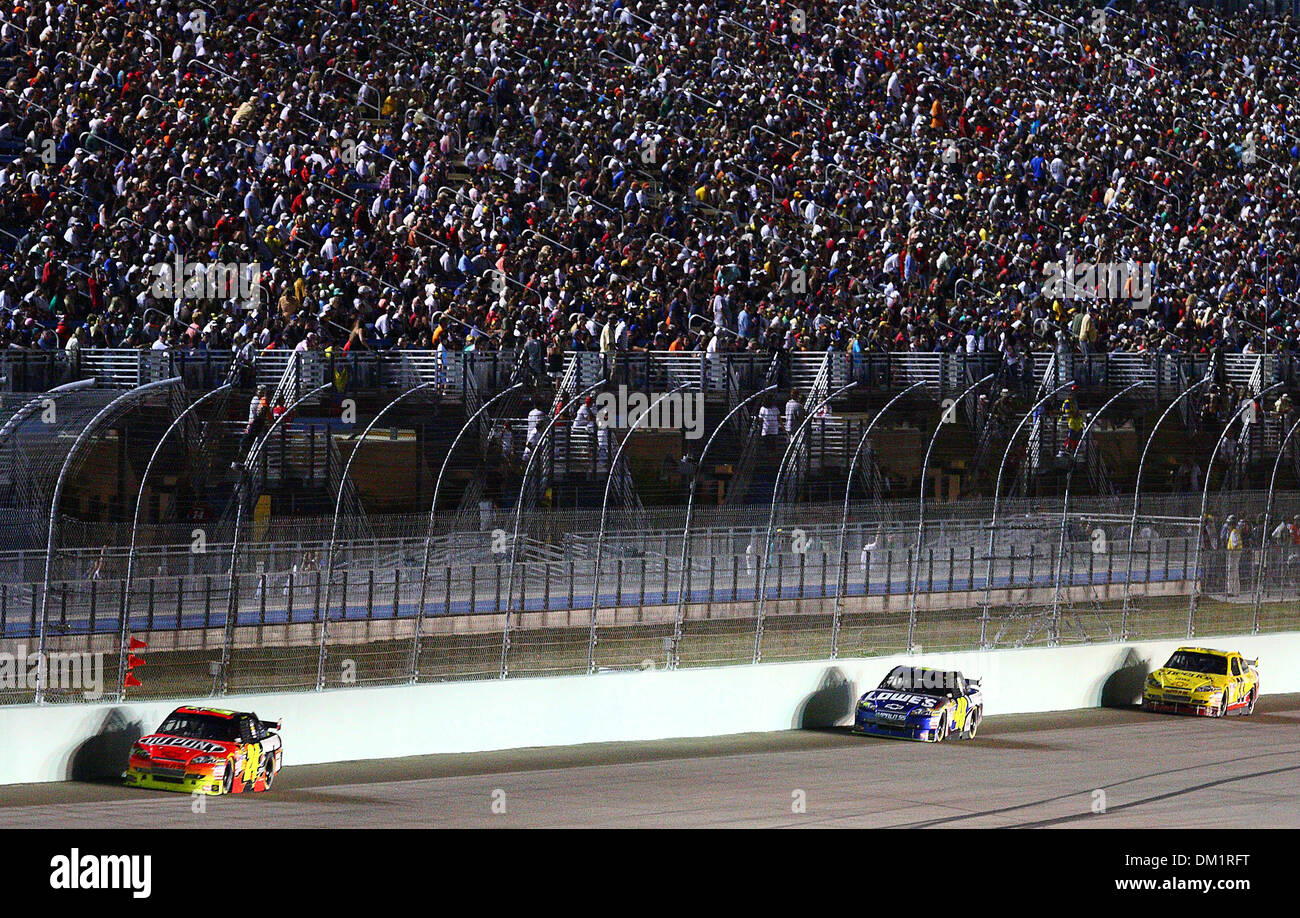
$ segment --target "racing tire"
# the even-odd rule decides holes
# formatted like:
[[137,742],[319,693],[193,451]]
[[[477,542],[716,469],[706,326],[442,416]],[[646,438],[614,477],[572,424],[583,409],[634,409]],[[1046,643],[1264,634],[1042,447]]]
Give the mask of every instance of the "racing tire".
[[1257,688],[1252,688],[1246,707],[1242,712],[1242,716],[1250,716],[1254,711],[1258,693]]
[[982,709],[976,707],[968,716],[968,726],[963,735],[963,739],[972,740],[976,738],[979,726],[982,719]]
[[947,734],[948,730],[948,717],[946,712],[942,717],[935,735],[934,742],[939,743],[943,741]]
[[264,766],[263,791],[270,791],[273,785],[275,774],[275,754],[272,752],[267,755]]
[[222,780],[221,795],[229,795],[233,793],[234,763],[233,759],[226,760],[226,769]]

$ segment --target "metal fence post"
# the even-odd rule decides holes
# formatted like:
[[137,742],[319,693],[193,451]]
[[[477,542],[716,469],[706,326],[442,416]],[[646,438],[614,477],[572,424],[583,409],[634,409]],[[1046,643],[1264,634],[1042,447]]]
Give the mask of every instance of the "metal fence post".
[[[1275,487],[1279,469],[1288,445],[1296,430],[1300,428],[1300,418],[1298,418],[1287,431],[1280,443],[1271,474],[1262,529],[1262,537],[1266,544],[1269,537],[1269,527],[1275,494]],[[1268,553],[1266,550],[1256,577],[1252,616],[1252,634],[1259,634],[1263,590],[1268,566]],[[1198,531],[1198,548],[1202,534]]]
[[[543,453],[550,439],[551,431],[568,410],[589,394],[608,382],[608,377],[602,376],[597,382],[584,389],[564,404],[546,423],[534,440],[521,480],[514,521],[512,538],[510,542],[511,550],[510,564],[507,582],[507,606],[512,602],[515,566],[517,562],[519,539],[525,502],[524,495],[538,456]],[[508,607],[503,621],[501,660],[499,678],[507,678],[510,641],[510,627],[511,613]],[[570,608],[572,608],[573,570],[571,566],[570,595]]]
[[[838,540],[838,553],[840,557],[840,571],[836,581],[836,592],[832,620],[831,659],[838,659],[839,641],[843,610],[843,597],[847,584],[847,561],[846,542],[848,515],[848,507],[855,469],[862,452],[877,423],[891,407],[906,395],[926,384],[922,381],[912,384],[895,395],[874,415],[859,440],[848,467]],[[868,586],[864,591],[864,596],[870,591]]]
[[[914,551],[909,552],[908,573],[910,585],[907,642],[907,653],[914,653],[914,636],[916,621],[916,607],[919,584],[919,573],[920,555],[924,536],[925,514],[925,491],[929,460],[938,437],[944,428],[942,410],[940,419],[929,441],[921,467],[917,530]],[[996,374],[990,373],[968,387],[953,401],[951,410],[956,411],[959,405],[975,390],[994,379]],[[917,568],[913,569],[914,560]]]
[[[1202,540],[1199,530],[1204,527],[1208,508],[1208,499],[1209,483],[1214,463],[1230,430],[1241,415],[1253,403],[1243,401],[1232,414],[1217,440],[1206,467],[1204,475],[1202,499],[1198,519],[1198,532],[1195,570],[1199,571]],[[1192,582],[1190,591],[1186,637],[1190,639],[1196,634],[1194,625],[1197,606],[1198,595],[1201,591],[1202,581],[1198,575]],[[1267,387],[1259,392],[1256,398],[1260,398],[1283,384],[1279,382]],[[1268,540],[1266,532],[1263,539]]]
[[1212,381],[1211,375],[1207,373],[1203,378],[1190,384],[1167,406],[1158,419],[1146,441],[1140,458],[1135,479],[1134,494],[1128,537],[1126,571],[1121,618],[1121,640],[1128,640],[1128,621],[1130,608],[1133,567],[1133,556],[1134,540],[1140,501],[1142,471],[1152,443],[1162,423],[1175,408],[1195,389]]
[[[600,604],[599,590],[602,571],[602,558],[607,526],[609,498],[620,460],[635,431],[643,421],[648,422],[661,402],[670,396],[683,391],[692,384],[686,383],[675,387],[654,399],[643,413],[637,416],[620,442],[611,459],[602,502],[600,528],[596,548],[587,659],[587,673],[594,673],[596,668],[595,651],[597,640],[597,621]],[[667,534],[664,538],[665,553],[663,601],[667,601]]]
[[[343,498],[346,488],[340,487],[336,497],[332,522],[327,564],[325,608],[328,612],[321,621],[320,641],[318,651],[318,690],[323,687],[321,681],[323,673],[322,667],[327,639],[330,602],[335,562],[335,551]],[[350,479],[351,467],[373,428],[391,409],[411,395],[435,385],[437,382],[425,382],[407,389],[391,400],[377,412],[358,437],[341,473],[340,481],[345,484]],[[328,469],[330,450],[326,449],[326,480],[329,480]],[[319,590],[316,604],[319,609]],[[427,580],[427,568],[424,574]]]
[[234,492],[233,499],[236,503],[236,508],[231,548],[229,574],[230,593],[225,626],[226,633],[223,643],[223,653],[220,665],[219,694],[224,695],[228,692],[230,656],[233,647],[233,631],[238,614],[238,591],[235,587],[238,565],[241,532],[243,527],[244,507],[248,500],[244,490],[250,471],[266,459],[266,445],[282,423],[289,418],[301,403],[334,386],[332,382],[317,387],[292,402],[280,416],[273,419],[264,434],[255,441],[244,458]]
[[763,555],[760,561],[754,648],[752,662],[757,663],[762,660],[762,644],[766,598],[766,579],[771,555],[773,534],[777,506],[786,470],[792,457],[800,449],[810,425],[819,410],[844,393],[858,385],[858,381],[853,381],[829,394],[810,409],[795,432],[791,433],[790,440],[778,466],[768,518]]
[[[987,648],[987,630],[990,618],[991,604],[991,594],[994,578],[995,541],[997,529],[1001,494],[1000,487],[1010,453],[1024,425],[1033,417],[1040,407],[1063,391],[1075,385],[1075,380],[1069,379],[1038,399],[1021,418],[1008,440],[1007,446],[1000,461],[995,481],[992,511],[990,519],[988,545],[986,551],[986,578],[983,607],[980,625],[980,649]],[[972,567],[970,588],[973,593],[975,588],[973,569]],[[972,565],[974,560],[972,545]],[[1047,385],[1045,376],[1043,385]]]
[[[38,635],[37,658],[44,661],[46,654],[46,648],[49,597],[59,519],[59,506],[68,474],[87,440],[96,434],[98,428],[106,419],[127,408],[142,395],[158,389],[184,383],[180,378],[174,377],[139,386],[123,393],[110,401],[78,433],[68,449],[56,480],[50,503],[41,603],[41,611]],[[45,679],[37,677],[33,702],[41,705],[44,701]]]
[[[137,487],[126,573],[120,612],[119,657],[118,673],[120,677],[125,674],[129,639],[129,588],[133,579],[139,521],[147,482],[153,466],[164,445],[183,420],[209,400],[232,389],[232,384],[226,383],[202,396],[178,414],[168,427],[155,446],[140,478]],[[119,703],[124,700],[126,687],[119,683],[117,696]]]

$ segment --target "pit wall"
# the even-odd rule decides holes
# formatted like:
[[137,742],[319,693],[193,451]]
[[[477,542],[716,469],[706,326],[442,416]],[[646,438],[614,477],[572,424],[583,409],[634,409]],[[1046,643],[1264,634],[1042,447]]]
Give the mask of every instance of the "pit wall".
[[[1144,678],[1184,642],[1169,640],[893,656],[660,671],[611,672],[594,675],[339,689],[323,691],[146,702],[0,706],[0,784],[103,779],[120,773],[133,740],[157,727],[178,703],[202,703],[254,712],[265,720],[283,719],[284,761],[290,765],[517,748],[728,735],[849,724],[855,700],[898,663],[953,669],[983,680],[986,715],[1045,712],[1135,703]],[[1258,656],[1263,694],[1300,692],[1300,632],[1200,638],[1192,643]]]

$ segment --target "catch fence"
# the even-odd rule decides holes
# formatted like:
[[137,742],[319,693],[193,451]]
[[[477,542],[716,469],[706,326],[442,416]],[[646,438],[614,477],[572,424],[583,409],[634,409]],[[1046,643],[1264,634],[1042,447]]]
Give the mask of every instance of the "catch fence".
[[[1130,532],[1131,498],[1075,498],[1064,515],[1058,501],[1003,500],[993,527],[990,501],[928,506],[917,552],[917,504],[878,502],[791,505],[768,535],[767,514],[757,507],[711,508],[695,515],[682,567],[682,508],[652,510],[646,527],[607,531],[599,572],[594,564],[598,515],[537,511],[512,545],[504,513],[486,517],[478,531],[445,531],[452,521],[435,518],[427,568],[423,538],[381,535],[416,528],[414,519],[375,517],[377,538],[334,543],[331,559],[327,520],[279,521],[278,537],[294,529],[298,540],[244,538],[232,576],[229,544],[160,543],[168,528],[148,534],[128,589],[122,549],[78,550],[58,567],[84,573],[50,582],[47,602],[40,578],[0,577],[0,651],[103,654],[105,692],[118,693],[131,637],[147,644],[127,697],[165,697],[606,671],[1135,639],[1174,638],[1295,628],[1300,587],[1300,548],[1291,537],[1260,538],[1267,494],[1233,494],[1232,510],[1257,522],[1240,551],[1220,540],[1219,522],[1197,527],[1201,495],[1154,495],[1143,500],[1137,526]],[[1300,514],[1300,494],[1277,494],[1271,519]],[[42,701],[76,701],[85,695],[50,685]],[[0,699],[32,702],[29,687],[0,687]],[[32,560],[0,555],[0,571],[30,570]]]

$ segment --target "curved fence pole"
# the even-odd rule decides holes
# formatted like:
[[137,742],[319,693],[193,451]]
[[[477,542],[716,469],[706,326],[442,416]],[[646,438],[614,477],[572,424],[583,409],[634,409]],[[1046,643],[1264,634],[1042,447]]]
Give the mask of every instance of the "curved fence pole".
[[[907,653],[914,653],[914,634],[915,630],[920,566],[920,553],[923,540],[926,476],[929,460],[933,447],[944,428],[942,410],[940,421],[930,439],[921,468],[919,510],[915,548],[908,564],[910,585],[907,643]],[[954,400],[950,410],[955,411],[963,400],[981,386],[995,379],[996,373],[990,373],[967,388]]]
[[[1209,483],[1214,462],[1232,426],[1250,404],[1244,402],[1234,410],[1230,419],[1221,433],[1210,456],[1204,475],[1202,499],[1198,518],[1195,557],[1189,603],[1187,630],[1187,639],[1194,637],[1194,623],[1197,606],[1197,601],[1203,580],[1201,572],[1203,534],[1208,505]],[[1261,390],[1254,398],[1260,398],[1272,390],[1281,387],[1283,383],[1277,382]],[[1261,544],[1267,551],[1267,532],[1263,532]],[[1241,549],[1247,550],[1244,544]]]
[[427,591],[432,550],[433,528],[440,490],[449,463],[462,439],[497,401],[526,386],[524,382],[518,382],[496,394],[479,407],[461,428],[446,452],[435,483],[426,533],[421,572],[421,587],[409,671],[409,682],[413,684],[418,680],[418,661],[421,648],[421,635],[426,613]]
[[[658,396],[630,426],[614,453],[609,466],[601,509],[601,518],[593,574],[592,600],[587,661],[587,674],[595,673],[595,647],[597,639],[597,622],[599,607],[599,595],[603,549],[607,523],[608,503],[618,462],[636,429],[643,419],[648,421],[652,413],[663,400],[690,387],[691,383],[678,386]],[[616,596],[614,605],[616,610],[622,596]]]
[[95,379],[83,379],[67,383],[39,394],[32,398],[17,410],[0,428],[0,446],[16,431],[19,425],[38,410],[43,410],[60,397],[73,392],[94,388],[97,384]]
[[[986,582],[980,632],[980,648],[985,649],[991,602],[991,590],[994,578],[994,558],[996,530],[1000,505],[1000,487],[1008,458],[1022,429],[1040,407],[1063,391],[1075,385],[1076,381],[1072,379],[1063,383],[1045,395],[1039,398],[1021,418],[1008,440],[1007,446],[1001,459],[995,481],[992,511],[989,526],[989,536],[986,554]],[[1044,387],[1048,376],[1044,375]],[[974,587],[972,571],[972,592]]]
[[292,402],[279,417],[273,419],[264,435],[255,442],[242,463],[233,496],[236,503],[236,516],[231,548],[230,568],[228,583],[228,600],[220,670],[219,694],[224,696],[229,690],[229,677],[234,631],[238,613],[239,598],[237,592],[237,563],[245,499],[244,484],[250,471],[261,458],[263,449],[281,423],[290,416],[301,403],[330,388],[335,384],[331,381],[313,389]]
[[[120,637],[118,677],[122,681],[125,672],[128,653],[130,601],[129,596],[131,588],[136,557],[137,532],[146,484],[152,467],[163,447],[173,432],[189,414],[214,397],[232,389],[232,384],[228,383],[206,393],[178,414],[155,446],[138,483],[132,526],[131,537],[122,600],[120,607]],[[126,687],[123,680],[118,687],[118,703],[125,699]]]
[[[408,389],[394,398],[375,414],[356,439],[356,443],[345,464],[340,479],[341,484],[336,498],[332,522],[325,582],[325,593],[322,611],[316,689],[320,692],[324,687],[324,665],[326,654],[327,633],[332,604],[332,588],[335,565],[336,544],[344,490],[353,463],[370,432],[389,410],[411,395],[436,385],[437,381],[423,383]],[[344,596],[344,617],[346,617],[346,596]]]
[[686,600],[688,556],[695,499],[700,474],[704,466],[704,459],[717,436],[736,413],[748,404],[761,397],[776,391],[778,385],[772,384],[747,397],[732,408],[713,431],[700,454],[691,482],[683,529],[677,605],[674,621],[674,628],[668,662],[669,669],[676,669],[679,663],[679,649],[683,631]]
[[1205,376],[1189,385],[1173,399],[1159,417],[1146,441],[1138,466],[1135,483],[1133,504],[1128,535],[1126,571],[1121,618],[1121,640],[1128,640],[1128,621],[1130,609],[1132,576],[1133,572],[1133,551],[1140,498],[1141,476],[1150,447],[1163,422],[1174,409],[1194,390],[1212,381],[1212,375],[1207,372]]
[[793,434],[779,464],[775,480],[766,533],[763,556],[760,561],[757,611],[753,663],[761,662],[761,654],[766,597],[767,571],[771,561],[773,528],[775,524],[776,509],[786,468],[791,456],[802,443],[805,432],[816,416],[816,412],[848,390],[856,387],[858,382],[854,381],[838,389],[820,401],[809,411],[797,430]]
[[[517,562],[518,546],[525,490],[535,462],[541,453],[553,428],[558,421],[570,408],[596,389],[608,384],[608,377],[601,376],[595,383],[579,392],[559,409],[537,436],[532,447],[521,481],[516,507],[511,544],[511,556],[507,582],[505,618],[503,627],[501,663],[499,678],[508,678],[508,657],[510,642],[510,605],[513,601],[514,574]],[[523,609],[521,604],[520,614],[522,622]]]
[[[848,509],[854,473],[862,451],[877,423],[893,405],[909,393],[927,384],[923,381],[911,385],[896,394],[879,410],[868,424],[858,443],[848,468],[838,542],[838,557],[839,573],[837,577],[835,601],[832,622],[831,659],[838,659],[839,641],[843,609],[843,592],[847,575],[847,556],[845,552],[846,533],[848,518]],[[869,593],[869,582],[864,587],[864,594]]]
[[[1066,533],[1072,482],[1076,465],[1078,451],[1088,442],[1088,437],[1094,424],[1111,405],[1127,393],[1146,384],[1140,381],[1129,385],[1112,396],[1094,413],[1085,426],[1070,458],[1070,466],[1067,471],[1058,544],[1057,563],[1054,580],[1053,613],[1052,611],[1053,629],[1051,640],[1053,644],[1059,642],[1059,631],[1060,615],[1059,606],[1061,594],[1062,568],[1066,542]],[[1071,573],[1071,584],[1073,584],[1073,567]]]
[[[1263,538],[1267,547],[1268,529],[1273,505],[1277,475],[1287,447],[1292,437],[1300,427],[1300,417],[1287,431],[1280,444],[1271,475],[1263,523]],[[1263,586],[1265,582],[1268,563],[1268,552],[1266,546],[1263,559],[1257,573],[1254,595],[1252,621],[1252,634],[1259,633]],[[1198,529],[1198,541],[1202,536]]]
[[[58,522],[58,508],[68,472],[86,442],[96,431],[105,418],[112,416],[122,405],[135,401],[141,396],[158,389],[184,383],[180,376],[153,382],[125,391],[103,407],[77,435],[62,464],[51,501],[47,537],[37,655],[40,665],[44,667],[46,636],[49,606],[50,581],[52,574],[54,548]],[[35,704],[43,704],[45,695],[45,679],[39,677],[39,669],[34,698]]]

